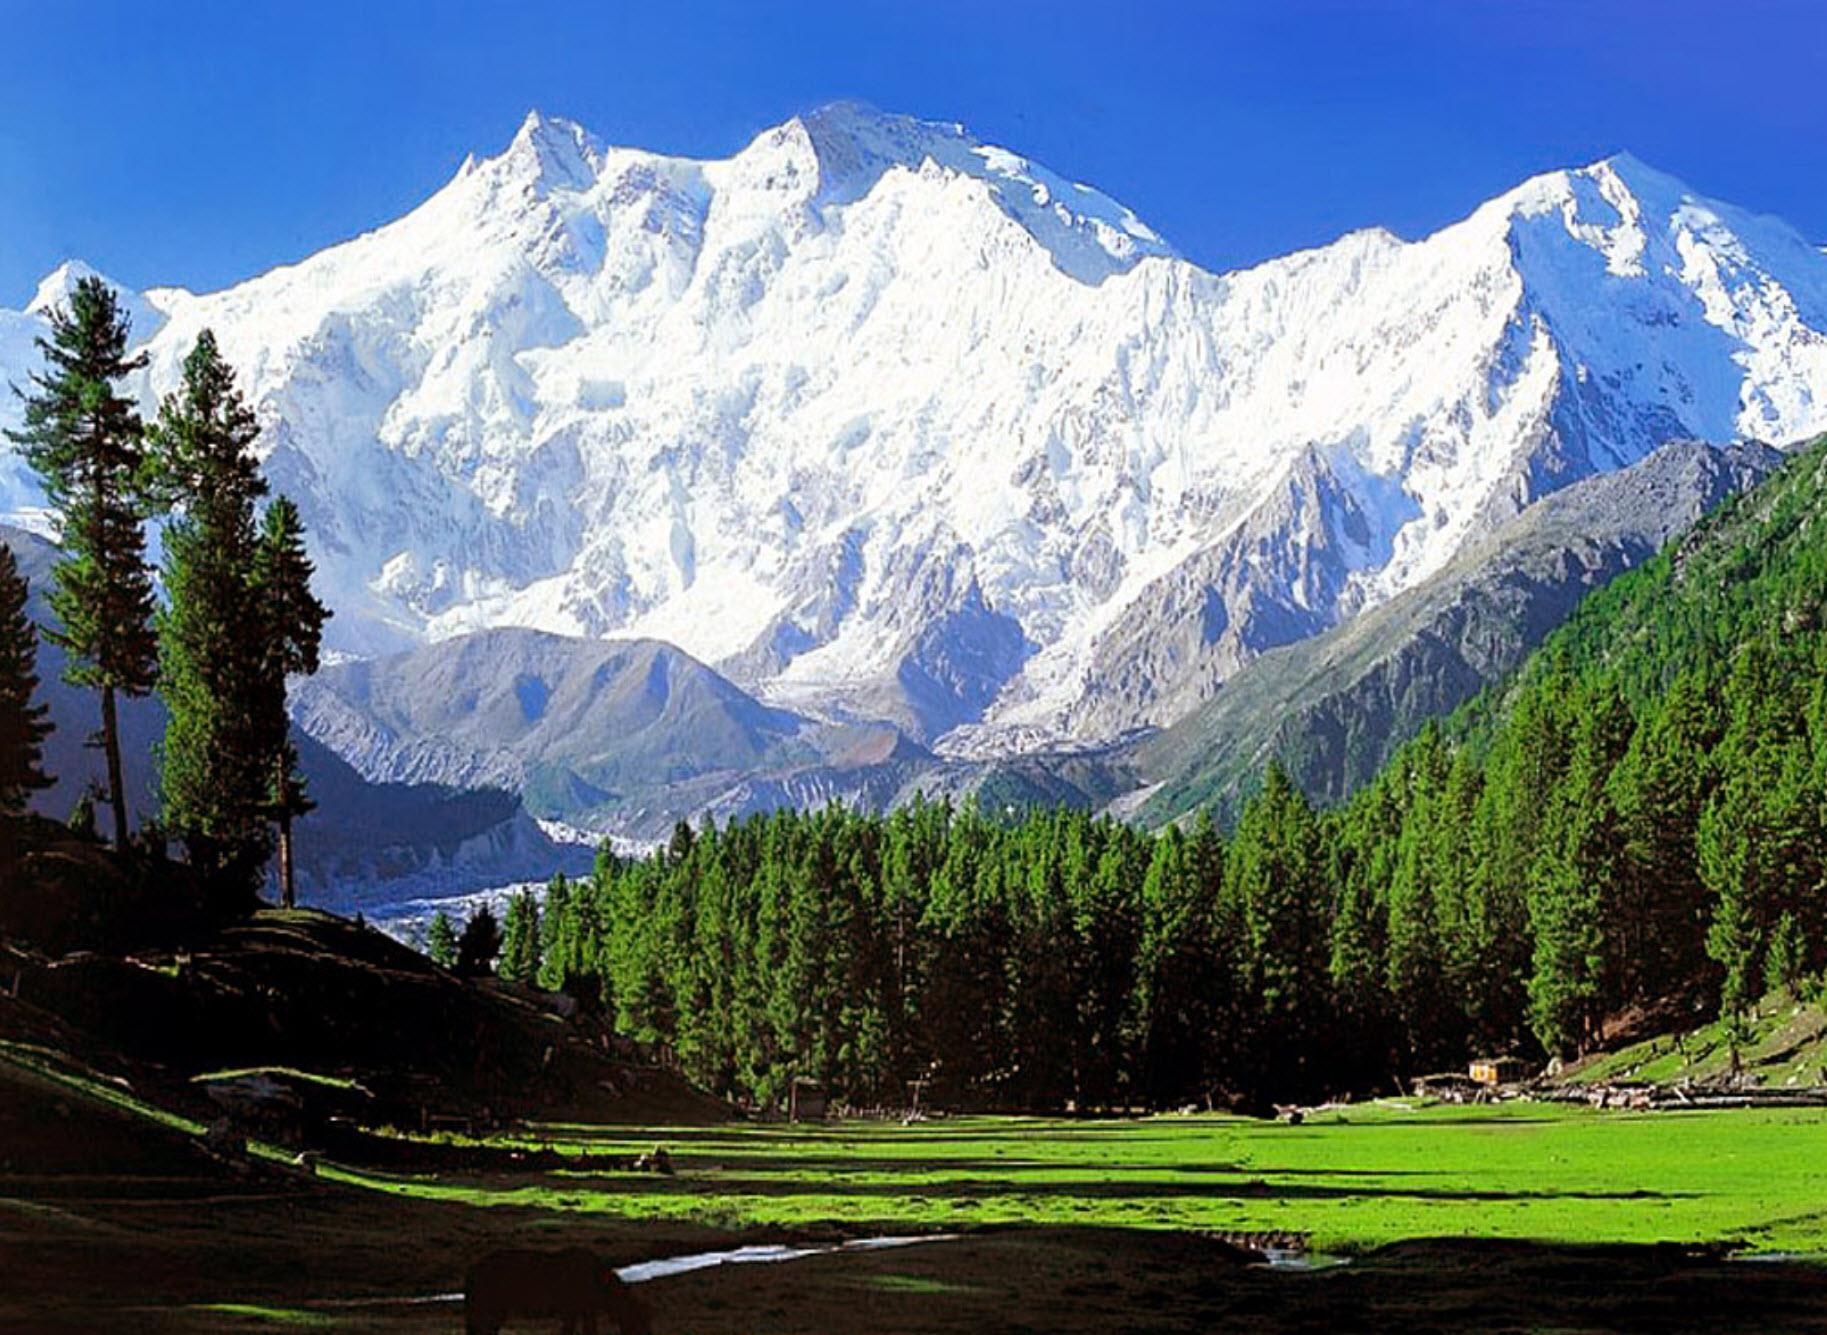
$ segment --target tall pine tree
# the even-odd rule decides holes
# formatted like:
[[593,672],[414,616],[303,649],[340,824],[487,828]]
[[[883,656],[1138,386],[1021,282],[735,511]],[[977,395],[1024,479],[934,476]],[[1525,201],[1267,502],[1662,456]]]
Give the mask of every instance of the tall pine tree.
[[1238,1042],[1239,1068],[1261,1089],[1308,1091],[1316,1087],[1315,1055],[1330,1000],[1328,899],[1321,827],[1308,801],[1278,761],[1270,761],[1261,791],[1245,808],[1227,854],[1223,897],[1239,922],[1245,982],[1252,994],[1253,1013],[1244,1017]]
[[160,690],[169,710],[160,774],[163,824],[185,842],[190,859],[221,908],[251,904],[271,843],[264,811],[268,771],[259,708],[265,655],[260,607],[250,595],[257,550],[255,504],[267,489],[252,451],[259,429],[207,329],[184,364],[182,388],[166,399],[151,437],[150,470],[155,497],[177,511],[164,535],[168,607],[159,618]]
[[278,824],[282,904],[291,908],[296,898],[291,828],[293,820],[313,809],[290,738],[286,709],[286,681],[290,675],[314,673],[318,667],[322,628],[330,613],[310,590],[313,567],[305,552],[302,523],[295,505],[282,495],[268,507],[255,558],[252,595],[263,653],[253,707],[268,783],[268,810]]
[[150,574],[145,559],[139,484],[144,459],[142,424],[131,402],[117,391],[116,383],[145,364],[144,356],[127,356],[130,322],[107,283],[92,275],[77,282],[68,307],[51,311],[51,337],[36,340],[47,368],[32,375],[35,393],[25,394],[24,429],[8,433],[40,476],[54,511],[65,558],[57,565],[50,606],[61,626],[47,634],[70,654],[65,680],[100,692],[102,748],[105,752],[116,848],[126,843],[128,824],[117,716],[117,695],[144,696],[156,682],[157,651],[152,626],[154,603]]
[[446,912],[441,909],[434,916],[427,933],[427,953],[434,962],[446,968],[453,968],[457,962],[458,939],[454,924]]

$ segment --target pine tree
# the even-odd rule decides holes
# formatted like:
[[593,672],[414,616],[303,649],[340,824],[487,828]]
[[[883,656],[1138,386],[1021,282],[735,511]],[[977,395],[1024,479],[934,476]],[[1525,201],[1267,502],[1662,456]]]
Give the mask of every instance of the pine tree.
[[1200,1090],[1202,1038],[1212,1022],[1210,1002],[1221,984],[1210,935],[1210,913],[1218,886],[1205,884],[1199,863],[1217,837],[1203,812],[1193,840],[1185,841],[1171,825],[1155,843],[1140,889],[1142,928],[1136,947],[1132,1009],[1132,1044],[1141,1086],[1157,1106]]
[[554,873],[547,887],[543,912],[540,916],[538,985],[549,991],[564,991],[567,975],[567,965],[575,956],[577,914],[574,910],[572,886],[563,872]]
[[36,633],[25,612],[28,589],[10,548],[0,542],[0,897],[13,882],[19,847],[13,818],[22,813],[31,794],[51,784],[42,766],[42,742],[50,731],[45,705],[33,702],[38,680],[35,669]]
[[1621,835],[1607,786],[1612,769],[1626,752],[1631,734],[1631,716],[1613,682],[1605,681],[1570,698],[1579,719],[1567,771],[1545,802],[1543,840],[1529,884],[1529,913],[1534,945],[1529,989],[1531,1026],[1545,1050],[1558,1053],[1574,1049],[1583,1054],[1597,1037],[1607,1004],[1617,1002],[1620,987],[1607,973],[1606,931],[1617,929]]
[[1773,930],[1765,964],[1765,985],[1768,992],[1787,991],[1792,999],[1798,994],[1806,969],[1808,946],[1801,926],[1793,913],[1784,912]]
[[1441,807],[1450,761],[1438,725],[1430,722],[1397,763],[1405,811],[1399,834],[1395,837],[1387,901],[1387,986],[1409,1044],[1412,1065],[1434,1070],[1459,1056],[1452,996],[1447,986],[1446,951],[1443,945],[1440,904],[1449,871],[1443,864]]
[[478,908],[466,923],[456,943],[455,971],[464,977],[480,977],[489,973],[501,951],[502,938],[498,922],[493,912],[486,904]]
[[99,791],[92,778],[78,794],[66,823],[72,834],[86,842],[94,842],[100,839],[95,810]]
[[1697,862],[1703,880],[1716,897],[1706,941],[1707,953],[1722,969],[1721,1013],[1736,1025],[1757,999],[1764,950],[1780,914],[1806,907],[1820,876],[1812,854],[1817,840],[1813,829],[1812,755],[1797,726],[1799,715],[1773,646],[1753,640],[1739,649],[1726,690],[1732,721],[1712,757],[1720,780],[1699,822],[1696,837]]
[[1316,1047],[1330,998],[1328,896],[1320,826],[1306,798],[1278,761],[1270,762],[1261,792],[1246,806],[1227,854],[1224,897],[1238,921],[1241,956],[1252,997],[1254,1013],[1244,1016],[1237,1039],[1240,1073],[1257,1083],[1256,1093],[1312,1090]]
[[268,811],[278,823],[282,904],[291,907],[295,897],[291,822],[313,809],[290,738],[286,706],[287,676],[314,673],[318,667],[322,628],[330,613],[311,591],[310,582],[313,568],[304,550],[302,523],[295,505],[282,495],[268,507],[255,558],[252,592],[264,654],[254,701],[254,714],[268,779]]
[[1611,786],[1623,833],[1620,918],[1606,928],[1617,970],[1622,973],[1625,999],[1656,1000],[1678,990],[1701,991],[1712,966],[1704,951],[1705,924],[1711,900],[1696,863],[1696,836],[1708,796],[1709,750],[1716,738],[1713,703],[1696,674],[1679,676],[1641,719],[1629,749],[1612,776]]
[[32,792],[51,786],[42,764],[42,744],[52,728],[46,720],[47,706],[33,701],[38,681],[35,664],[36,634],[26,612],[28,588],[10,548],[0,542],[0,817],[21,813]]
[[31,376],[37,392],[25,396],[24,429],[9,433],[41,478],[55,514],[65,557],[57,566],[50,606],[60,625],[48,637],[69,652],[66,680],[101,693],[100,743],[105,753],[116,848],[126,845],[128,824],[117,714],[117,695],[141,696],[153,689],[158,656],[152,626],[154,603],[139,506],[139,479],[143,465],[142,424],[130,401],[117,393],[116,382],[145,365],[145,356],[127,357],[130,322],[107,283],[93,276],[78,281],[68,308],[51,311],[51,336],[36,341],[48,368]]
[[1492,744],[1468,842],[1470,865],[1465,910],[1482,964],[1480,986],[1472,1002],[1471,1027],[1478,1040],[1500,1050],[1528,1027],[1531,1003],[1528,987],[1536,968],[1531,923],[1531,887],[1538,881],[1536,865],[1549,847],[1559,847],[1559,834],[1546,828],[1548,798],[1562,781],[1570,754],[1570,730],[1561,701],[1571,685],[1552,665],[1543,683],[1527,685],[1517,692],[1510,714]]
[[521,890],[509,903],[504,923],[503,943],[497,973],[506,981],[531,984],[537,981],[541,960],[541,928],[538,901],[530,890]]
[[427,953],[434,962],[445,968],[454,968],[458,957],[458,940],[454,924],[446,912],[440,909],[434,916],[429,926],[427,936]]
[[205,329],[183,367],[183,388],[166,399],[151,437],[150,474],[155,498],[178,512],[165,531],[167,609],[159,616],[160,690],[170,711],[161,760],[162,821],[186,843],[191,863],[223,907],[252,903],[271,846],[265,812],[268,766],[259,708],[265,653],[259,607],[250,596],[256,557],[255,503],[267,491],[252,450],[259,429],[218,352],[213,335]]

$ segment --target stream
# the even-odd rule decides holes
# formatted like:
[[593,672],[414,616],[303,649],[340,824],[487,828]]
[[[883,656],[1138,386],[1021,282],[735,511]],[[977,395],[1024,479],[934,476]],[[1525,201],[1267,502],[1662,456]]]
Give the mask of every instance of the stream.
[[[624,1282],[633,1285],[723,1265],[775,1264],[813,1256],[868,1252],[957,1239],[957,1234],[871,1236],[830,1244],[751,1244],[730,1249],[677,1255],[619,1267],[616,1272]],[[465,1301],[461,1291],[434,1294],[318,1300],[309,1305],[318,1308],[360,1308],[389,1306],[456,1305]],[[1349,1264],[1349,1258],[1312,1253],[1296,1248],[1271,1248],[1263,1250],[1263,1264],[1274,1270],[1301,1271],[1321,1270]]]
[[[830,1244],[795,1245],[787,1244],[748,1245],[732,1249],[680,1255],[619,1267],[616,1274],[630,1285],[728,1264],[772,1264],[818,1255],[874,1251],[956,1239],[956,1234],[869,1237]],[[452,1305],[464,1302],[464,1294],[460,1291],[419,1295],[320,1300],[309,1306],[344,1308],[423,1305]]]
[[833,1244],[797,1246],[786,1244],[752,1245],[724,1251],[713,1251],[659,1259],[618,1268],[617,1274],[627,1283],[634,1284],[725,1264],[776,1263],[815,1255],[880,1250],[928,1242],[956,1239],[957,1234],[870,1237]]

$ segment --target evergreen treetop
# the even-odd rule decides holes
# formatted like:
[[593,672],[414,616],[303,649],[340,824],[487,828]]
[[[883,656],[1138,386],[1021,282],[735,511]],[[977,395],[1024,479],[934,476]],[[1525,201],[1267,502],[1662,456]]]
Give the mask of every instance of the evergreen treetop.
[[427,953],[434,962],[446,968],[453,968],[457,961],[458,938],[453,922],[447,913],[441,909],[433,917],[427,932]]

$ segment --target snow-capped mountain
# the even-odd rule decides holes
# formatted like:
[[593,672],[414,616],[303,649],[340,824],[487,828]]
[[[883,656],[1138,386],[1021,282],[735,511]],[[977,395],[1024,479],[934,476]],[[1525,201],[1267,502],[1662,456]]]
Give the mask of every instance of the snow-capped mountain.
[[[213,327],[267,426],[268,473],[304,507],[339,650],[364,655],[497,625],[670,641],[776,704],[816,714],[890,719],[947,750],[983,751],[1172,721],[1261,650],[1315,633],[1416,583],[1538,494],[1636,460],[1669,439],[1790,441],[1827,427],[1827,258],[1783,223],[1710,201],[1626,155],[1534,179],[1420,242],[1373,230],[1231,275],[1199,270],[1115,201],[951,127],[841,104],[786,122],[727,160],[699,162],[604,146],[575,124],[534,114],[500,156],[471,162],[419,209],[376,231],[213,295],[159,288],[133,298],[152,359],[141,390],[166,390],[199,329]],[[71,281],[59,270],[25,313],[0,313],[0,378],[22,380],[42,311]],[[40,499],[18,460],[0,454],[0,514],[31,523]]]

